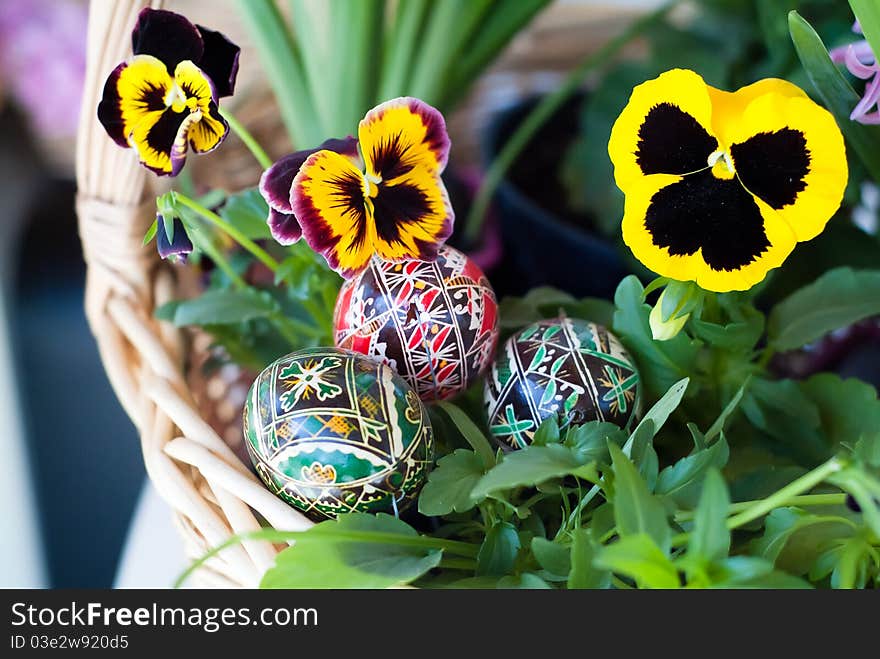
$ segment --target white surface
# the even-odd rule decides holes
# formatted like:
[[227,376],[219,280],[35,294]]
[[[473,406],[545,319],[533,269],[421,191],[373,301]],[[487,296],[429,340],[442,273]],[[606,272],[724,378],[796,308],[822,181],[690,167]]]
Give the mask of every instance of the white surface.
[[115,583],[115,588],[169,588],[180,574],[184,571],[188,564],[183,552],[182,540],[173,522],[172,510],[160,497],[147,478],[133,516],[127,539],[121,555]]

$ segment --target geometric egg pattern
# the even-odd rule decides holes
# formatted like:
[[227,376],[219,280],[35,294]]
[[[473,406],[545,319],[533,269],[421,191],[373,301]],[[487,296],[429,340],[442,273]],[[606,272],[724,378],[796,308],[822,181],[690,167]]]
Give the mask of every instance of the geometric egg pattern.
[[606,421],[625,427],[638,412],[639,400],[639,377],[631,358],[615,336],[599,325],[581,320],[564,317],[533,323],[508,339],[500,350],[486,378],[484,392],[490,429],[496,440],[505,448],[518,449],[528,446],[542,421],[552,415],[558,415],[561,427],[592,421]]
[[421,399],[428,402],[452,397],[468,388],[480,375],[491,361],[498,339],[497,301],[491,286],[480,268],[467,256],[451,247],[442,246],[436,260],[429,262],[414,260],[396,262],[377,259],[359,275],[344,283],[338,297],[334,319],[336,345],[381,359],[393,367],[416,391]]
[[434,456],[434,442],[428,414],[412,388],[387,365],[354,352],[333,348],[312,348],[298,351],[276,361],[258,376],[249,393],[243,422],[247,448],[257,472],[271,491],[315,520],[330,518],[344,512],[382,512],[398,514],[413,502],[425,480]]

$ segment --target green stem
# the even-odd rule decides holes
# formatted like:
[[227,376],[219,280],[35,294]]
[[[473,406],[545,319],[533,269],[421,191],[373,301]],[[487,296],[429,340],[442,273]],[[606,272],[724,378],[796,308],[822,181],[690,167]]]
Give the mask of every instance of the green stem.
[[269,168],[274,163],[266,152],[259,144],[253,136],[235,116],[228,112],[221,109],[220,114],[227,122],[232,130],[241,140],[249,150],[263,169]]
[[464,570],[472,571],[476,569],[477,565],[476,561],[467,559],[451,558],[442,558],[438,567],[442,568]]
[[[727,519],[726,525],[729,530],[733,530],[763,516],[775,509],[783,506],[799,495],[811,489],[845,467],[836,456],[827,461],[818,467],[785,486],[769,497],[758,501],[744,510]],[[689,538],[691,533],[681,533],[672,539],[672,546],[682,546]]]
[[[795,496],[790,498],[779,504],[779,506],[794,506],[801,507],[814,506],[837,505],[845,503],[847,494],[828,494],[806,495]],[[753,500],[731,504],[728,510],[728,515],[733,515],[749,509],[751,507],[761,503],[762,500]],[[689,521],[693,519],[695,515],[695,511],[683,511],[674,516],[675,521],[680,522]]]
[[235,227],[218,215],[190,198],[177,192],[172,192],[174,201],[195,212],[228,235],[274,273],[278,270],[281,265],[264,250]]
[[833,474],[841,470],[843,466],[838,458],[832,458],[823,464],[787,485],[769,497],[758,502],[754,505],[728,519],[727,524],[728,529],[732,530],[744,525],[768,513],[774,509],[783,506],[792,498],[811,489]]
[[620,34],[611,40],[598,50],[586,57],[567,77],[561,86],[553,93],[545,97],[525,118],[505,144],[488,169],[466,220],[464,236],[466,241],[473,244],[478,240],[493,194],[509,169],[537,132],[578,88],[583,78],[597,66],[606,62],[634,38],[648,28],[661,20],[681,0],[671,0],[652,12],[635,21]]
[[237,289],[244,289],[249,286],[240,275],[234,270],[229,262],[222,253],[222,251],[212,244],[210,239],[198,245],[226,275]]

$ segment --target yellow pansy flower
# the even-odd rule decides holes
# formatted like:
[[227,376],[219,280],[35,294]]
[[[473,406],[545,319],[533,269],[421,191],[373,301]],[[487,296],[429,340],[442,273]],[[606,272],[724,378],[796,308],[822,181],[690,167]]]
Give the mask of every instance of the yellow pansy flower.
[[798,242],[816,237],[840,205],[848,175],[843,137],[831,114],[810,100],[800,88],[783,80],[766,79],[731,93],[710,87],[694,71],[674,69],[636,87],[613,127],[608,148],[615,170],[615,181],[626,197],[622,227],[624,241],[643,264],[660,275],[681,281],[694,281],[703,288],[714,291],[746,290],[764,279],[768,271],[782,264]]

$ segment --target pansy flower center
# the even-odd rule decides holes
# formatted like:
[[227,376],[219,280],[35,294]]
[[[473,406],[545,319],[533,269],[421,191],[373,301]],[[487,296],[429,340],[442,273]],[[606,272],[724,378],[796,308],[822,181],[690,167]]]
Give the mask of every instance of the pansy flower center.
[[188,96],[180,84],[174,82],[169,88],[164,99],[165,106],[176,113],[182,113],[186,111],[192,112],[197,109],[199,99],[195,96]]
[[382,177],[379,175],[366,172],[363,175],[363,186],[365,197],[369,199],[376,197],[379,192],[379,186],[383,181]]
[[724,150],[719,149],[712,152],[707,159],[707,163],[715,177],[719,179],[728,180],[733,178],[735,174],[735,168],[730,154]]

